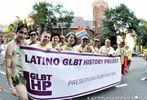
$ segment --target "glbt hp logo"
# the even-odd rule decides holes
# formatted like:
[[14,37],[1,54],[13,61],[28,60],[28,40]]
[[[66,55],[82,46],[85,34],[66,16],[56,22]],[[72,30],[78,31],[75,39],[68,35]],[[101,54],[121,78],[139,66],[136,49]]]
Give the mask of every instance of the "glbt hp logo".
[[51,79],[52,75],[41,74],[31,73],[25,71],[24,73],[24,77],[25,77],[27,81],[27,86],[26,84],[28,92],[34,95],[41,95],[43,96],[48,95],[46,96],[52,95],[52,91],[50,90],[51,84],[52,86]]

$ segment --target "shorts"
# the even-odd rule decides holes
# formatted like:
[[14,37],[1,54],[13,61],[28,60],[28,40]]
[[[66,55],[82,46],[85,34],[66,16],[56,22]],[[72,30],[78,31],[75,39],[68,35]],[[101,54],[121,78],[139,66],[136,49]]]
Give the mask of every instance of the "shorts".
[[14,86],[21,84],[22,84],[26,85],[26,81],[24,77],[20,74],[17,76],[12,77],[12,81]]

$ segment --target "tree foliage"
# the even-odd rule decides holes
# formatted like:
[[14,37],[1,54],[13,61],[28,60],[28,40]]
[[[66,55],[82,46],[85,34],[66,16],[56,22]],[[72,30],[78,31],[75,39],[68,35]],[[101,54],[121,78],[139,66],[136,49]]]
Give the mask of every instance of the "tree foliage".
[[38,2],[40,3],[35,3],[35,5],[33,7],[33,12],[30,14],[33,19],[34,20],[36,25],[39,25],[44,28],[45,27],[51,29],[54,27],[56,27],[58,23],[66,23],[66,26],[70,26],[71,22],[72,24],[73,15],[74,13],[63,8],[63,5],[58,4],[55,6],[47,2]]
[[147,39],[147,21],[143,20],[141,20],[142,26],[143,27],[140,27],[139,31],[140,29],[140,33],[137,40],[138,43],[145,47],[147,47],[147,41],[146,43]]
[[19,20],[14,20],[14,22],[13,22],[4,30],[6,34],[10,34],[16,31],[17,27],[20,25],[24,24],[22,20],[18,19]]
[[125,37],[126,33],[125,34],[126,29],[130,31],[135,31],[137,35],[138,33],[139,35],[139,26],[140,20],[138,19],[137,18],[132,11],[130,11],[128,7],[123,4],[120,4],[119,6],[113,9],[114,8],[109,8],[105,11],[104,16],[105,14],[105,20],[104,18],[103,23],[101,35],[105,37],[106,36],[107,36],[116,40],[116,35],[120,35],[124,37]]
[[[48,17],[50,17],[50,20],[52,16],[53,17],[52,20],[54,17],[54,20],[56,20],[53,14],[51,10],[52,8],[52,5],[51,5],[46,2],[38,2],[40,3],[35,3],[35,5],[33,5],[33,13],[32,11],[31,16],[35,22],[35,24],[39,25],[43,27],[45,27],[45,25],[48,21],[49,20]],[[50,10],[48,10],[49,8]]]

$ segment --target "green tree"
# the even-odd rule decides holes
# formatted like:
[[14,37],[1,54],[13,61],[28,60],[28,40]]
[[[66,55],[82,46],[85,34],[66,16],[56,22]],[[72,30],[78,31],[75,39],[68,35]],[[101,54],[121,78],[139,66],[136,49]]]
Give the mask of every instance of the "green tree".
[[135,31],[137,35],[138,34],[139,34],[138,28],[139,26],[140,20],[138,19],[137,18],[132,11],[130,11],[128,7],[123,4],[120,4],[119,6],[113,9],[111,8],[109,8],[106,10],[104,16],[105,14],[105,19],[103,20],[103,24],[102,28],[101,35],[105,37],[108,36],[110,38],[112,39],[110,40],[115,40],[115,41],[111,41],[114,43],[116,43],[116,39],[117,34],[118,35],[120,35],[124,38],[122,39],[125,39],[126,33],[126,28],[129,31]]
[[58,18],[57,18],[59,23],[65,23],[66,28],[67,27],[71,27],[70,26],[72,22],[72,18],[73,20],[74,16],[73,17],[74,13],[72,11],[68,11],[62,7],[64,6],[59,4],[56,6],[55,7],[56,16],[57,14]]
[[64,6],[63,5],[58,4],[55,6],[47,2],[38,2],[40,3],[35,3],[35,5],[33,7],[33,13],[32,11],[31,15],[34,20],[36,25],[39,25],[44,28],[47,27],[45,28],[52,29],[53,27],[57,27],[57,23],[66,23],[69,27],[72,22],[73,16],[73,12],[69,11],[68,11],[62,7]]
[[16,20],[9,25],[5,30],[6,35],[7,34],[10,34],[16,31],[16,28],[20,25],[24,24],[22,20],[18,19]]
[[141,20],[142,26],[143,27],[139,27],[139,31],[140,33],[137,39],[137,43],[141,44],[142,46],[146,48],[147,46],[147,41],[146,43],[147,39],[147,21],[143,20]]
[[33,11],[30,16],[32,17],[35,22],[36,25],[40,25],[41,27],[45,27],[45,23],[47,23],[48,15],[46,14],[50,14],[51,15],[52,14],[51,11],[48,11],[48,8],[52,8],[52,5],[50,5],[46,2],[38,2],[40,3],[35,3],[35,5],[33,7]]

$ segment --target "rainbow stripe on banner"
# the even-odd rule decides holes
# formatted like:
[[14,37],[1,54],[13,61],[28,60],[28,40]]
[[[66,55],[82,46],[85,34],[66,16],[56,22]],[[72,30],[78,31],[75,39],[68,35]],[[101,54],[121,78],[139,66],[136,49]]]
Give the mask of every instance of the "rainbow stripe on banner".
[[76,37],[79,38],[83,37],[84,36],[88,36],[88,34],[84,27],[80,27],[80,29],[79,27],[75,33]]

